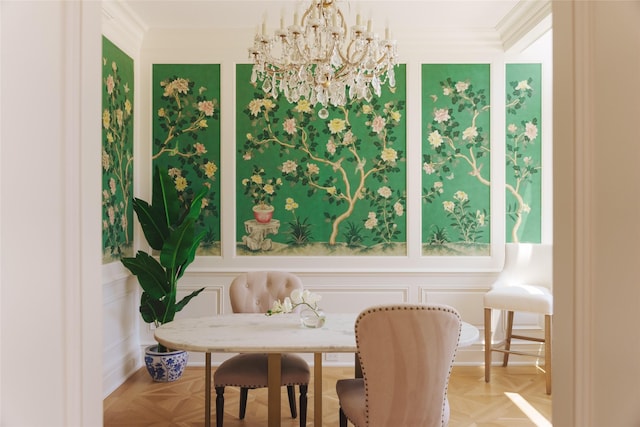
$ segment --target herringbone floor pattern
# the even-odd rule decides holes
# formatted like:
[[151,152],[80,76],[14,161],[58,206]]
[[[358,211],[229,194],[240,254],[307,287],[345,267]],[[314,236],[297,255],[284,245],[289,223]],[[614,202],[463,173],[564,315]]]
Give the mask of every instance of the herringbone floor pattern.
[[[551,397],[545,394],[544,375],[532,367],[496,367],[492,369],[492,380],[488,385],[484,381],[483,367],[454,367],[449,386],[449,396],[451,408],[451,418],[449,427],[518,427],[551,425],[544,420],[551,420]],[[172,383],[153,383],[144,368],[137,372],[104,401],[104,427],[199,427],[203,425],[204,409],[204,368],[189,367],[179,381]],[[246,416],[244,420],[237,419],[239,391],[234,388],[226,388],[224,427],[262,427],[267,425],[267,389],[250,390]],[[335,391],[335,381],[353,376],[353,369],[323,367],[323,426],[338,426],[338,403]],[[286,394],[283,388],[282,405],[282,427],[298,427],[299,422],[290,418]],[[520,397],[541,416],[542,422],[520,409],[508,395]],[[313,425],[313,384],[309,385],[308,426]],[[212,414],[212,424],[215,424],[215,414]]]

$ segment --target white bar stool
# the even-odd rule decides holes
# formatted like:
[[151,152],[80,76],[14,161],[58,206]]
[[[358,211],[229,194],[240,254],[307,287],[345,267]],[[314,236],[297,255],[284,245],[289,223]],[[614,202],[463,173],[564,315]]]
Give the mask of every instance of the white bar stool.
[[[500,352],[504,354],[503,361],[503,366],[507,366],[510,353],[526,356],[539,357],[539,354],[511,350],[511,339],[517,339],[544,343],[544,352],[546,384],[546,393],[551,395],[551,329],[553,310],[552,279],[552,246],[544,244],[507,244],[505,248],[505,267],[491,290],[484,295],[485,371],[485,381],[490,383],[492,352]],[[544,315],[544,338],[513,334],[513,326],[514,312],[526,312]],[[492,314],[493,310],[501,310],[506,311],[507,315],[506,333],[504,345],[493,345],[493,330]]]

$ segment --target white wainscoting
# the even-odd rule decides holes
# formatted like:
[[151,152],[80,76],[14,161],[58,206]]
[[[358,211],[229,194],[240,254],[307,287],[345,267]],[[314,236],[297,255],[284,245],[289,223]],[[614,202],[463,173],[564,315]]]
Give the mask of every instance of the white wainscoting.
[[[491,286],[497,274],[488,272],[440,273],[320,273],[298,272],[307,289],[322,295],[321,305],[329,316],[334,312],[360,311],[372,305],[392,303],[434,303],[451,305],[459,311],[463,319],[479,328],[480,334],[476,343],[458,350],[456,365],[480,365],[484,364],[483,339],[483,295]],[[153,327],[142,322],[138,313],[139,290],[135,279],[122,272],[104,284],[105,349],[104,390],[105,397],[121,384],[136,370],[143,366],[143,351],[146,346],[154,344]],[[232,312],[228,297],[229,285],[238,272],[198,272],[186,273],[180,282],[178,298],[204,286],[204,291],[190,302],[183,311],[177,314],[176,318],[207,316]],[[520,333],[543,334],[542,321],[537,316],[516,314],[515,327]],[[324,359],[327,366],[343,366],[353,364],[353,354],[327,354]],[[204,354],[190,353],[189,366],[204,366]],[[514,348],[536,352],[537,343],[514,343]],[[512,356],[512,363],[534,364],[536,359]],[[221,364],[230,354],[212,354],[213,365]],[[499,321],[496,337],[502,337],[503,322]],[[313,355],[302,355],[312,364]],[[494,361],[498,364],[501,355],[496,353]]]

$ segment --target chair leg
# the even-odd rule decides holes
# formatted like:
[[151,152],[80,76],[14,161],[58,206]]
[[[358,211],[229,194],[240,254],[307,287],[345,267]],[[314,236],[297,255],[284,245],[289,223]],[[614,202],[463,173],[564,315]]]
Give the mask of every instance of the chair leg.
[[223,427],[224,404],[224,391],[225,387],[215,387],[216,393],[216,427]]
[[342,409],[343,408],[340,408],[339,413],[339,426],[342,427],[347,427],[347,418]]
[[492,315],[492,308],[485,308],[484,315],[484,323],[485,345],[485,382],[490,382],[491,359],[492,349],[492,333],[491,329]]
[[239,419],[244,419],[246,412],[247,401],[248,395],[248,388],[242,387],[240,390],[240,396],[239,415]]
[[288,399],[291,413],[291,416],[294,420],[297,416],[295,398],[295,391],[294,386],[290,385],[287,388]]
[[300,411],[300,427],[305,427],[307,418],[307,395],[308,385],[299,385],[300,393],[299,403]]
[[514,313],[513,311],[508,311],[507,316],[507,327],[505,341],[505,352],[503,358],[503,366],[506,367],[508,363],[510,347],[511,346],[512,334],[513,325]]
[[545,315],[545,365],[546,387],[546,392],[549,396],[551,393],[551,382],[552,378],[551,361],[551,333],[552,315]]

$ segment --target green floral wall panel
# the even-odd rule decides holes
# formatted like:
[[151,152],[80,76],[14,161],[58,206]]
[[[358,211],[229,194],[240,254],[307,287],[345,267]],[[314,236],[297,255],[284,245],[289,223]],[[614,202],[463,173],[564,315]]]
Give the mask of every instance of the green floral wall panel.
[[153,71],[153,165],[159,167],[163,173],[168,173],[174,181],[176,188],[180,193],[184,203],[189,203],[193,196],[204,186],[210,189],[202,201],[202,211],[198,224],[199,230],[206,230],[206,235],[198,251],[198,255],[220,255],[220,71],[220,64],[153,64]]
[[422,177],[422,255],[444,255],[451,256],[490,255],[490,245],[490,68],[488,64],[422,64],[422,152],[423,158]]
[[506,64],[506,238],[506,242],[518,242],[541,243],[541,169],[542,165],[541,136],[541,64]]
[[133,177],[133,104],[134,82],[134,61],[110,41],[103,37],[102,42],[102,223],[103,263],[109,263],[118,260],[121,256],[132,256],[133,217],[132,199]]
[[[239,255],[281,255],[294,256],[371,255],[406,256],[406,110],[405,65],[396,70],[397,85],[391,89],[384,85],[381,98],[373,97],[370,102],[356,101],[343,108],[314,106],[305,101],[292,104],[282,98],[274,99],[264,93],[261,88],[249,84],[252,65],[237,65],[236,203],[237,251]],[[274,208],[266,218],[261,218],[266,204]],[[254,215],[254,205],[259,212]]]

